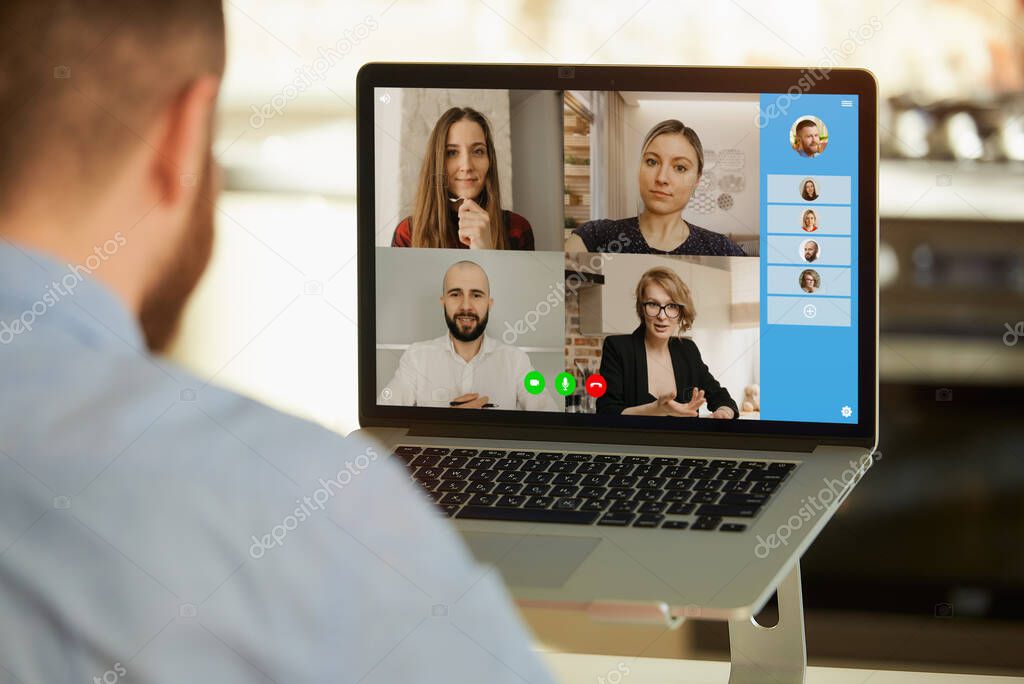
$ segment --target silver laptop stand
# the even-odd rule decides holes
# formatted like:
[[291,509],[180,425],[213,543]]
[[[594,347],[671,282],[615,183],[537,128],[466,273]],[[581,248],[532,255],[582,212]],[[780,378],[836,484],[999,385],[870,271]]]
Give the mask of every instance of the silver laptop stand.
[[[795,560],[792,568],[776,589],[779,615],[778,623],[771,627],[762,627],[753,619],[729,619],[730,651],[731,664],[729,684],[804,684],[807,662],[799,560]],[[653,608],[649,605],[630,607],[618,604],[603,606],[592,606],[587,612],[592,619],[604,622],[629,623],[663,623],[672,630],[678,628],[688,619],[702,615],[699,606],[687,606],[684,615],[671,615],[666,604]]]
[[729,620],[731,666],[729,684],[748,684],[770,682],[781,684],[804,684],[807,660],[799,560],[777,588],[778,612],[778,624],[768,628],[760,626],[752,617],[745,620]]

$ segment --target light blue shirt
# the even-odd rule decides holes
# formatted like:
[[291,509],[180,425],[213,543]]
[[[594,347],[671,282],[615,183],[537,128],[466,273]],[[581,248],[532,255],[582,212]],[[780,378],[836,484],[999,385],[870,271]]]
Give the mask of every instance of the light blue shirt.
[[117,269],[116,255],[74,269],[0,239],[0,684],[76,682],[368,682],[551,682],[495,571],[473,562],[455,532],[409,481],[395,458],[365,438],[340,436],[208,384],[173,364],[147,354],[138,324],[110,291],[88,276],[89,267]]

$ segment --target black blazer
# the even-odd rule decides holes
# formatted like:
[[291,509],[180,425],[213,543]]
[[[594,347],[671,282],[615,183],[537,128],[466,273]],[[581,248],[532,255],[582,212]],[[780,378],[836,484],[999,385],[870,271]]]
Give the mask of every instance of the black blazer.
[[[599,373],[606,379],[607,387],[605,394],[596,400],[596,409],[598,414],[621,414],[625,408],[646,404],[655,399],[648,391],[649,382],[646,355],[644,326],[640,325],[632,334],[605,337]],[[677,400],[683,403],[690,401],[693,386],[704,390],[708,408],[713,411],[722,406],[729,406],[737,418],[739,414],[737,406],[726,389],[719,384],[703,361],[695,343],[691,339],[673,338],[669,340],[669,351],[678,392],[682,392],[683,396],[677,395]]]

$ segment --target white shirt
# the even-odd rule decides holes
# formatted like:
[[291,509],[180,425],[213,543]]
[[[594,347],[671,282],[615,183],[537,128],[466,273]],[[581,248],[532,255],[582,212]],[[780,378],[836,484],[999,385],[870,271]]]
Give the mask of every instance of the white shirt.
[[501,343],[486,335],[477,354],[468,362],[457,354],[449,333],[435,339],[412,344],[401,357],[396,374],[380,393],[379,404],[386,405],[449,407],[452,400],[462,395],[473,392],[487,396],[497,410],[514,410],[557,411],[555,403],[546,390],[538,395],[527,393],[523,379],[533,368],[526,353],[515,347]]

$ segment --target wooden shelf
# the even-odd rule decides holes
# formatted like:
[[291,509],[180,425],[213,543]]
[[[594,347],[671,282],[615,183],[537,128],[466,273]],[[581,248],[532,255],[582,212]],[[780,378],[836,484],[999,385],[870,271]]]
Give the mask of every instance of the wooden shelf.
[[[564,112],[563,149],[564,188],[571,198],[566,198],[563,210],[565,219],[573,219],[580,225],[590,219],[591,209],[590,185],[591,169],[589,163],[572,163],[583,161],[589,162],[591,157],[590,150],[590,123],[576,112],[567,107]],[[572,229],[565,229],[566,235],[570,234]],[[579,202],[574,204],[569,202]]]

